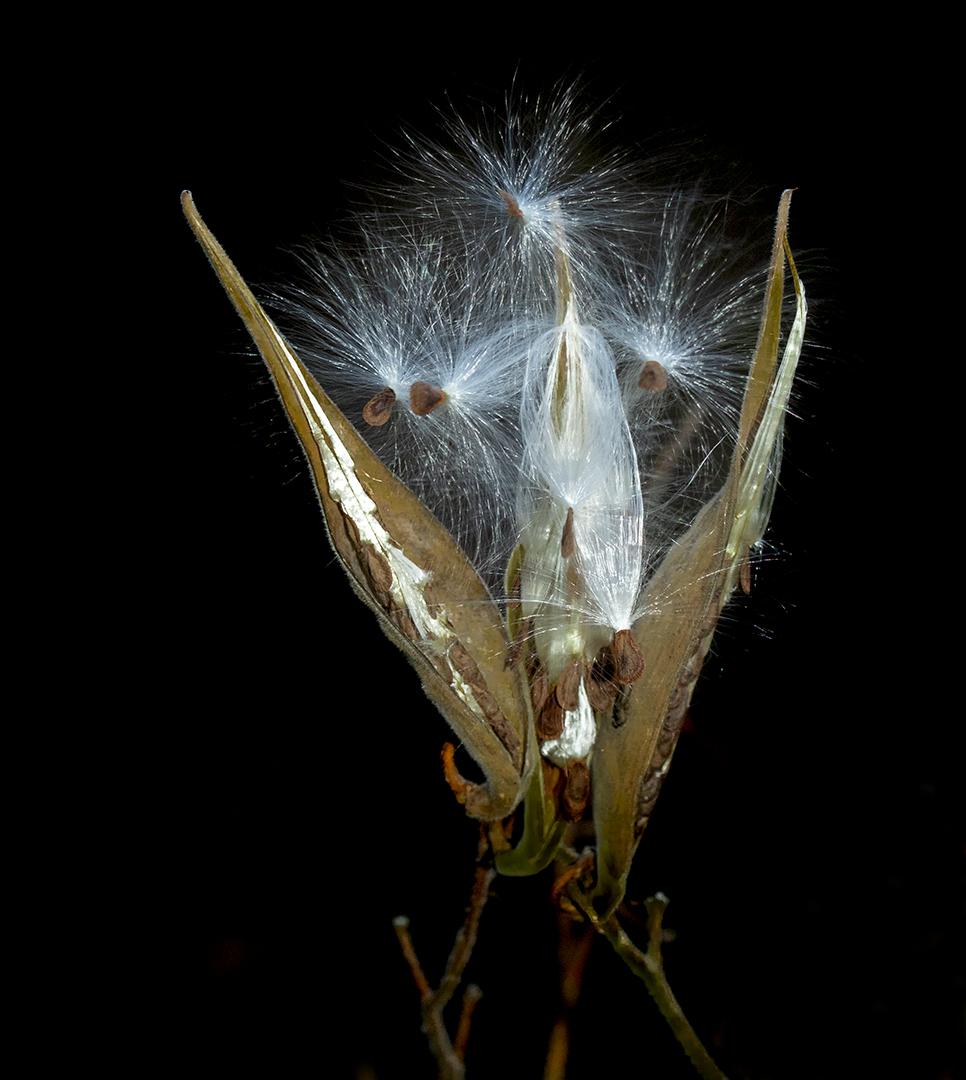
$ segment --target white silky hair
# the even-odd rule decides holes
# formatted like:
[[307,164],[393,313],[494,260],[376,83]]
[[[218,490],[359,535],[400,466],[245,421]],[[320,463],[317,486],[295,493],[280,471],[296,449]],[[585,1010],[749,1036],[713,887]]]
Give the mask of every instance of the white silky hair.
[[[580,323],[571,302],[560,325],[538,337],[529,355],[521,408],[524,448],[517,508],[524,553],[522,595],[525,616],[534,619],[539,649],[541,631],[551,628],[570,612],[580,618],[545,657],[551,679],[558,674],[569,652],[590,656],[617,630],[629,628],[640,586],[643,547],[643,501],[635,451],[623,410],[613,354],[600,331]],[[575,566],[563,551],[562,540],[570,514]],[[590,632],[594,626],[610,629],[601,640]]]
[[[669,194],[665,200],[657,242],[647,248],[643,258],[628,259],[621,267],[621,278],[604,314],[605,332],[615,348],[626,413],[635,442],[645,491],[649,565],[654,566],[724,480],[734,447],[747,375],[757,336],[765,287],[766,265],[747,236],[734,241],[727,236],[727,200],[711,200],[696,190]],[[667,375],[667,388],[657,394],[638,385],[642,366],[656,360]]]
[[[384,461],[449,529],[495,595],[509,602],[503,577],[512,551],[522,543],[525,555],[518,596],[538,649],[553,678],[572,654],[588,658],[640,615],[641,594],[647,577],[724,477],[736,439],[742,391],[754,346],[768,249],[762,244],[760,268],[753,267],[746,251],[724,242],[721,205],[699,193],[664,192],[642,179],[628,156],[590,156],[585,145],[601,126],[598,115],[580,110],[572,88],[530,105],[518,100],[503,117],[487,112],[478,123],[451,117],[439,143],[411,136],[392,161],[399,186],[381,192],[382,208],[357,214],[353,240],[321,247],[305,257],[309,280],[285,296],[289,334],[325,389]],[[396,397],[388,422],[370,427],[361,418],[368,401],[387,388]],[[442,402],[423,415],[412,407],[411,388],[418,382],[440,388]],[[656,362],[667,381],[661,390],[641,385],[643,365]],[[567,253],[569,295],[560,299],[560,251]],[[570,513],[573,555],[562,551]]]
[[[488,584],[499,593],[506,559],[513,544],[516,479],[521,452],[518,404],[532,329],[524,319],[494,319],[500,301],[479,285],[468,250],[454,254],[432,237],[393,230],[364,230],[354,252],[328,251],[306,259],[312,273],[307,285],[285,297],[285,306],[294,317],[292,337],[327,392],[365,436],[377,454],[450,530]],[[390,422],[378,428],[360,421],[366,403],[387,387],[397,397]],[[410,406],[410,389],[417,381],[441,388],[446,404],[426,415],[417,415]]]
[[521,94],[508,97],[504,110],[482,109],[471,121],[459,113],[440,111],[440,129],[433,138],[405,132],[405,145],[393,156],[394,175],[405,179],[378,192],[386,206],[393,209],[406,229],[415,223],[451,243],[468,245],[480,254],[481,272],[496,275],[504,285],[506,307],[530,315],[533,307],[554,307],[554,261],[562,230],[568,241],[572,276],[585,297],[593,293],[600,281],[625,256],[627,246],[656,231],[663,193],[652,189],[641,163],[627,152],[603,146],[601,137],[609,125],[601,110],[588,107],[577,86],[564,86],[532,100]]

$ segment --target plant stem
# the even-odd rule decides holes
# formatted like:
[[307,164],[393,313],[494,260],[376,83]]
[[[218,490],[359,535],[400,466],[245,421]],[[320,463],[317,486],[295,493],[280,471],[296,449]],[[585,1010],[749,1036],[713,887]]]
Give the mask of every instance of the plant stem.
[[[424,973],[409,932],[409,919],[403,915],[394,919],[393,924],[404,957],[411,970],[421,1000],[424,1031],[437,1064],[439,1080],[463,1080],[465,1073],[464,1059],[473,1011],[481,996],[479,988],[470,984],[465,991],[456,1038],[451,1041],[442,1013],[457,990],[476,943],[480,919],[495,873],[493,869],[478,862],[465,921],[458,931],[440,985],[434,990]],[[481,846],[480,859],[486,850]]]
[[561,981],[559,1013],[551,1032],[544,1072],[544,1080],[565,1080],[570,1044],[570,1017],[578,1002],[588,959],[595,936],[584,922],[576,922],[572,916],[561,910],[559,914],[559,956]]
[[676,1039],[704,1080],[726,1080],[725,1074],[720,1070],[704,1047],[682,1010],[668,983],[664,972],[661,946],[663,935],[663,915],[669,900],[659,893],[646,901],[649,937],[646,951],[640,950],[630,939],[614,915],[602,922],[596,916],[591,905],[584,899],[580,906],[599,933],[605,937],[635,975],[641,978],[671,1029]]

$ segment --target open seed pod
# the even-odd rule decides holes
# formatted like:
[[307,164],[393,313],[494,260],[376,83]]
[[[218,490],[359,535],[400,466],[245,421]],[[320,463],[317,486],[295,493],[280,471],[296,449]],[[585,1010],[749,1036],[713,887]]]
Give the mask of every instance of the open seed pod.
[[273,324],[198,213],[189,192],[182,199],[187,219],[263,358],[308,460],[332,545],[360,598],[376,613],[387,636],[401,648],[421,678],[424,689],[484,773],[486,785],[464,784],[461,790],[468,814],[486,820],[498,820],[510,814],[522,797],[536,758],[527,698],[519,670],[507,665],[508,647],[500,611],[453,538],[413,494],[380,461],[314,379]]
[[[365,391],[355,404],[369,441],[360,435],[270,320],[184,193],[184,213],[266,363],[312,472],[331,542],[355,589],[415,668],[426,692],[485,775],[484,784],[469,784],[447,761],[447,777],[470,816],[500,822],[523,804],[523,824],[512,849],[497,852],[497,869],[506,874],[534,874],[552,860],[568,823],[592,817],[596,833],[596,875],[585,899],[605,918],[621,900],[632,859],[661,786],[721,611],[745,577],[750,553],[765,532],[780,462],[784,417],[802,343],[807,307],[786,239],[791,192],[782,195],[751,368],[708,384],[733,394],[733,406],[711,401],[725,419],[714,435],[721,466],[704,469],[710,454],[688,452],[679,477],[665,465],[662,444],[637,428],[634,409],[644,408],[654,429],[689,447],[701,411],[680,389],[713,352],[682,357],[644,320],[624,301],[618,282],[639,265],[606,249],[596,278],[593,243],[579,250],[582,222],[554,195],[511,195],[511,181],[497,178],[491,195],[508,229],[536,231],[525,258],[509,264],[506,290],[490,266],[479,277],[485,320],[474,322],[476,251],[463,255],[469,268],[454,286],[449,262],[420,244],[389,268],[395,276],[381,293],[395,303],[397,282],[416,298],[395,323],[349,271],[336,280],[341,314],[325,324],[325,342],[342,383],[361,374]],[[430,509],[418,486],[425,459],[478,486]],[[716,327],[757,295],[743,287],[713,308],[708,324]],[[416,356],[426,345],[425,325],[449,337],[444,362]],[[474,526],[497,536],[488,561],[470,562]],[[781,351],[786,262],[795,291],[795,314]],[[492,597],[492,551],[499,551],[506,591],[500,607]],[[402,338],[425,369],[385,360]],[[506,246],[503,238],[486,254],[498,262]],[[474,447],[482,464],[470,475]],[[444,298],[422,293],[426,281]]]
[[[645,589],[645,614],[634,624],[633,633],[644,659],[646,677],[630,685],[616,703],[610,721],[599,726],[593,761],[593,811],[597,840],[597,882],[592,901],[603,918],[610,914],[622,898],[630,864],[669,767],[684,716],[722,610],[737,585],[750,551],[765,533],[780,460],[785,412],[802,344],[806,315],[805,296],[786,241],[791,192],[784,192],[779,208],[769,279],[758,342],[743,399],[738,439],[725,485],[698,513],[693,524],[663,559]],[[779,363],[784,272],[787,257],[796,295],[796,313]]]

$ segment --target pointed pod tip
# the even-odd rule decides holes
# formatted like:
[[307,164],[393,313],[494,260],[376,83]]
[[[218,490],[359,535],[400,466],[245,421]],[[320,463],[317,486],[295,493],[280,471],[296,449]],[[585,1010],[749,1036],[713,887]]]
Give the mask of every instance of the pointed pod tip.
[[791,187],[783,190],[780,197],[776,220],[776,248],[780,239],[784,237],[787,232],[791,199],[793,194],[798,189]]
[[[180,200],[182,211],[192,231],[204,248],[208,246],[206,235],[208,232],[207,227],[198,210],[191,191],[186,189],[181,192]],[[210,237],[210,243],[217,245],[217,241]]]

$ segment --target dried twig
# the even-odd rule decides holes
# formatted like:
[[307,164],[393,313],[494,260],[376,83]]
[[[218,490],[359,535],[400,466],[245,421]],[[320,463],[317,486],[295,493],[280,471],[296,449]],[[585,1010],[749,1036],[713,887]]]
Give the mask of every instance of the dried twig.
[[561,848],[557,857],[562,861],[571,859],[571,864],[558,875],[554,882],[551,892],[551,901],[555,904],[561,904],[571,885],[592,870],[594,865],[594,853],[592,849],[587,849],[579,856],[569,850]]
[[648,915],[648,942],[646,951],[640,950],[630,939],[614,915],[603,922],[597,917],[592,905],[573,888],[571,895],[597,931],[609,941],[617,953],[637,976],[641,978],[672,1030],[676,1039],[704,1080],[726,1080],[724,1073],[719,1069],[703,1045],[684,1014],[668,983],[664,972],[661,945],[666,936],[663,927],[663,915],[668,903],[667,897],[659,893],[645,901]]
[[437,1063],[440,1080],[462,1080],[465,1074],[464,1059],[473,1011],[481,996],[479,988],[470,984],[465,991],[456,1037],[451,1041],[442,1013],[457,990],[476,942],[480,918],[495,874],[492,867],[481,864],[487,850],[482,842],[465,922],[457,933],[443,976],[437,988],[432,988],[422,968],[409,933],[409,920],[404,916],[397,917],[393,923],[401,949],[413,975],[422,1004],[423,1028]]
[[397,916],[393,921],[393,926],[400,944],[401,950],[406,961],[409,966],[421,998],[424,999],[432,995],[432,990],[426,978],[414,949],[409,933],[410,922],[407,916]]
[[461,1061],[465,1060],[465,1054],[469,1036],[472,1017],[474,1011],[482,996],[482,992],[476,984],[468,984],[464,992],[461,1011],[456,1034],[453,1043],[454,1052]]

